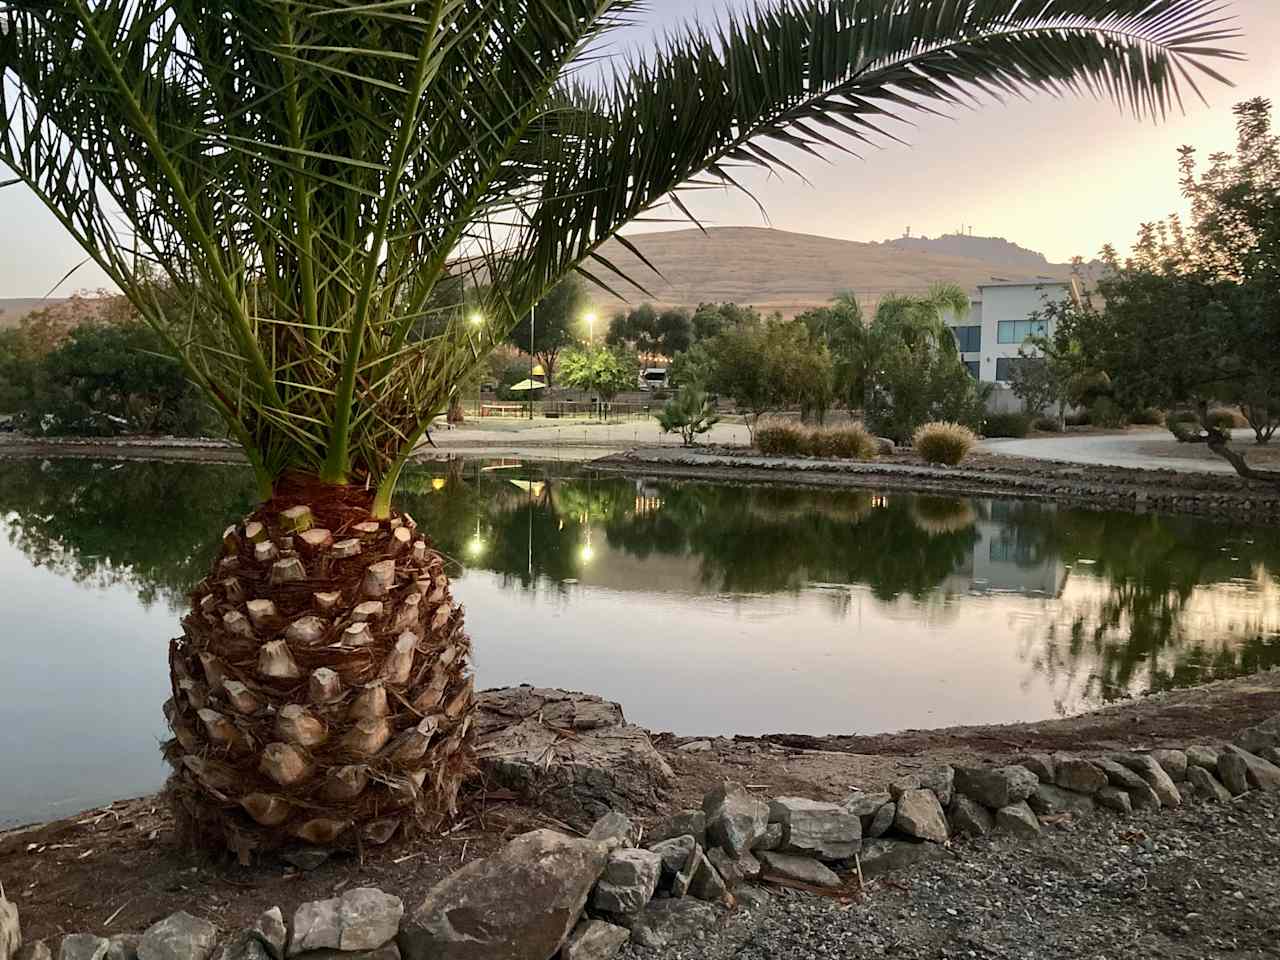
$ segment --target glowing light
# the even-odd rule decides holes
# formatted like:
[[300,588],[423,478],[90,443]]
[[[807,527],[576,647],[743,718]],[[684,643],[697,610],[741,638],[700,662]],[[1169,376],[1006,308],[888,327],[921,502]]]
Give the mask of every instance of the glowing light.
[[585,564],[590,562],[594,555],[593,547],[588,543],[583,545],[580,551],[580,559]]
[[445,478],[441,477],[434,477],[431,482],[432,489],[435,491],[443,490],[446,484]]
[[486,545],[481,537],[478,535],[470,539],[467,544],[467,551],[473,557],[477,557],[484,553]]
[[470,321],[473,325],[478,326],[484,324],[484,318],[479,312],[471,314]]

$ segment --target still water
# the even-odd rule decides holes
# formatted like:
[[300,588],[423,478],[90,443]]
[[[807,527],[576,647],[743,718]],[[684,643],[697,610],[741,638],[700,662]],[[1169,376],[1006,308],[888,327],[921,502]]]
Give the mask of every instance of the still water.
[[[454,561],[455,597],[465,604],[481,687],[525,682],[591,691],[623,703],[629,718],[649,728],[686,734],[871,733],[905,728],[1038,719],[1086,710],[1105,701],[1259,670],[1280,662],[1280,537],[1274,529],[1233,527],[1200,520],[1079,511],[1017,501],[767,488],[607,477],[550,466],[461,461],[417,469],[404,480],[401,502]],[[50,818],[155,789],[164,778],[156,746],[165,734],[160,708],[167,695],[166,649],[187,591],[205,572],[225,526],[253,506],[249,477],[234,467],[67,461],[0,461],[0,825]]]

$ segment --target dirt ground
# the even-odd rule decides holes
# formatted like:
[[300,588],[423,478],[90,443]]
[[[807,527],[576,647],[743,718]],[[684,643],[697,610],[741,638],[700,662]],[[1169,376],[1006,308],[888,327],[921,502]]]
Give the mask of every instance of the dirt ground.
[[[57,938],[69,932],[134,933],[180,908],[205,917],[227,932],[249,924],[267,906],[279,904],[289,916],[299,903],[331,896],[347,887],[372,885],[399,895],[411,909],[434,883],[466,861],[489,854],[512,835],[540,827],[579,832],[586,824],[566,824],[477,783],[467,796],[460,820],[443,832],[364,851],[362,855],[338,854],[309,871],[274,858],[246,867],[184,853],[173,846],[169,813],[159,796],[124,801],[68,819],[0,834],[0,884],[19,907],[26,939]],[[936,764],[1011,757],[1033,750],[1097,751],[1227,739],[1241,728],[1280,713],[1279,671],[1155,696],[1073,718],[1026,724],[907,731],[870,737],[808,737],[781,735],[712,740],[699,753],[680,748],[697,740],[655,733],[654,741],[678,775],[671,811],[699,805],[704,792],[721,779],[736,779],[767,795],[797,794],[820,799],[841,799],[855,787],[874,788]],[[640,818],[651,823],[662,811]]]

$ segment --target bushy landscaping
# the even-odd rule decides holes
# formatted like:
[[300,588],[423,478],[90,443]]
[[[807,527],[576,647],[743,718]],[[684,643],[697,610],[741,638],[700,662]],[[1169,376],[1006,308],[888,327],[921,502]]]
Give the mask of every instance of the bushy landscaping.
[[916,430],[912,439],[914,451],[927,463],[954,466],[960,464],[978,442],[977,436],[966,426],[952,422],[931,422],[923,425]]
[[1024,413],[989,413],[982,423],[982,433],[985,438],[1022,438],[1027,436],[1031,427],[1031,416]]
[[866,460],[873,459],[877,452],[877,442],[859,422],[830,426],[811,426],[791,420],[772,418],[761,421],[756,427],[754,440],[756,448],[766,455],[787,456],[809,456]]

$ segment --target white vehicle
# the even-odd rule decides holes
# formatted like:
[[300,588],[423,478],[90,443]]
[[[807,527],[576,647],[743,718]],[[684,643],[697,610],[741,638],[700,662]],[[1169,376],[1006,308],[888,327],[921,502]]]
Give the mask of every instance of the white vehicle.
[[639,384],[642,389],[650,390],[668,387],[668,369],[664,367],[651,367],[641,370]]

